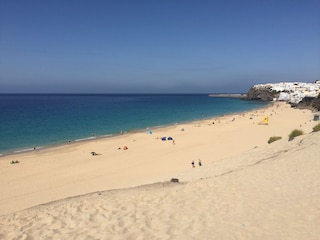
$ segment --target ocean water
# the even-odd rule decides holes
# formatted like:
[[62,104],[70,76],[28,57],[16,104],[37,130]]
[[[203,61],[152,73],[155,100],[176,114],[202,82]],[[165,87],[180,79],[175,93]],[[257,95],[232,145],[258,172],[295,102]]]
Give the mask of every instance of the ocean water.
[[83,94],[48,94],[27,95],[1,94],[0,99],[0,154],[22,151],[59,144],[63,144],[69,141],[79,141],[92,138],[115,135],[121,132],[129,132],[135,130],[145,130],[176,123],[186,122],[216,116],[255,109],[261,107],[267,103],[251,101],[246,101],[235,98],[219,98],[209,97],[205,94],[97,94],[93,95]]

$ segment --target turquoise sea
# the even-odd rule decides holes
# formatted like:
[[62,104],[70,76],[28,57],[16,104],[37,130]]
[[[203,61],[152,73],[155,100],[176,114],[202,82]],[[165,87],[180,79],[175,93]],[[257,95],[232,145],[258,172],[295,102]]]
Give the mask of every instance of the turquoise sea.
[[250,110],[261,107],[268,103],[249,101],[233,98],[220,98],[210,97],[206,94],[0,94],[0,154],[4,154],[31,150],[35,147],[39,148],[54,145],[67,143],[69,141],[79,141],[92,138],[116,135],[121,132],[128,132],[136,130],[144,130],[172,124],[191,121],[205,118]]

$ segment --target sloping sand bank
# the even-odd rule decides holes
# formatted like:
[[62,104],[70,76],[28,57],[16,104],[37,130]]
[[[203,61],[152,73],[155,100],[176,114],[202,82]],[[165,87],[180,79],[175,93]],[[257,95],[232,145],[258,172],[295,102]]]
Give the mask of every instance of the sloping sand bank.
[[[253,112],[155,130],[151,136],[144,133],[130,134],[111,139],[77,144],[20,155],[1,157],[1,193],[0,206],[2,214],[7,214],[0,217],[0,239],[263,239],[318,239],[320,220],[320,133],[310,133],[312,128],[318,122],[312,122],[312,112],[288,108],[288,105],[281,104]],[[295,128],[303,129],[305,134],[288,143],[288,134]],[[175,144],[156,138],[171,134],[175,138]],[[282,136],[282,140],[267,145],[268,138],[274,135]],[[269,125],[261,125],[257,124],[267,114],[269,118]],[[10,165],[8,161],[14,158],[20,160],[19,164]],[[180,183],[166,182],[173,177],[179,178]],[[118,150],[117,146],[127,145],[129,150]],[[197,166],[198,157],[202,160],[202,167]],[[90,151],[95,151],[101,155],[91,156]],[[123,187],[131,187],[126,189],[103,191]],[[190,163],[194,159],[196,167],[192,168]],[[76,197],[70,196],[94,192]],[[30,206],[34,207],[16,212]],[[138,187],[134,187],[142,184],[150,184]]]

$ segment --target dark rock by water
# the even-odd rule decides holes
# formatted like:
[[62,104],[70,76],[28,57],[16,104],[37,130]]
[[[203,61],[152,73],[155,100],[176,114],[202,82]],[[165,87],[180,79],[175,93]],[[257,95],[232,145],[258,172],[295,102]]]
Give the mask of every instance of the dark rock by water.
[[262,87],[256,88],[258,87],[253,86],[246,95],[248,100],[254,100],[267,101],[271,101],[275,98],[278,98],[279,96],[279,92],[272,90],[271,87]]

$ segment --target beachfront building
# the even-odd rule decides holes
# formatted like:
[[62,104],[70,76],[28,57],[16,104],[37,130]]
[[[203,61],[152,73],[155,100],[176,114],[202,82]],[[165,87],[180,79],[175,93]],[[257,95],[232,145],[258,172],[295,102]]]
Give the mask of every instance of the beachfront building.
[[320,93],[320,80],[316,80],[314,83],[296,82],[286,82],[274,83],[260,84],[253,86],[258,89],[261,88],[267,88],[271,90],[276,92],[280,92],[278,99],[274,99],[276,100],[283,101],[287,101],[291,103],[298,103],[305,97],[317,97]]

